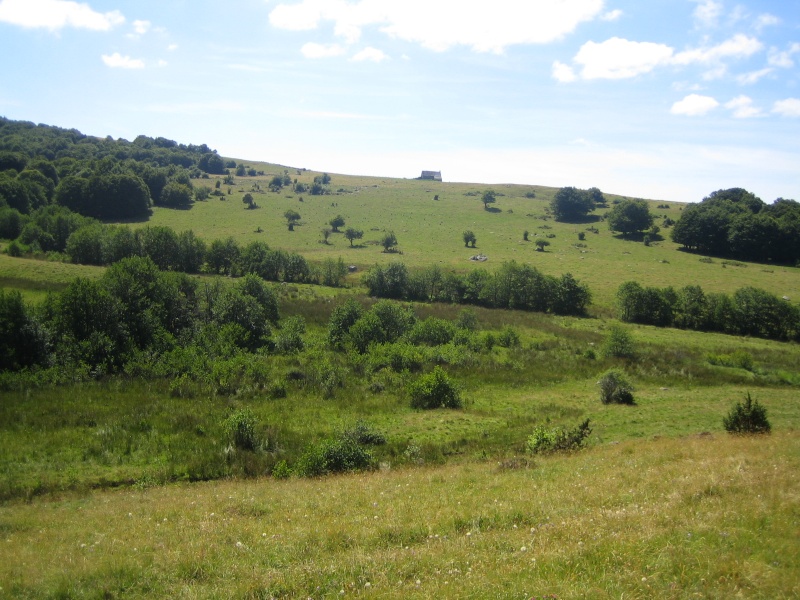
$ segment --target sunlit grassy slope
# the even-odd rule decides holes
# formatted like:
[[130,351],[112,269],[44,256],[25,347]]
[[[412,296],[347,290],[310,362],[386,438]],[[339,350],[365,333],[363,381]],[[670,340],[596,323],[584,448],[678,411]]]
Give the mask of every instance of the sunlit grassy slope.
[[800,593],[800,555],[797,551],[800,439],[795,431],[764,437],[739,438],[718,434],[605,445],[579,454],[524,461],[485,461],[431,468],[391,470],[319,480],[224,482],[100,493],[45,503],[6,505],[0,511],[0,596],[18,598],[46,597],[299,598],[354,597],[387,598],[590,598],[594,599],[711,598],[797,598]]
[[[189,210],[155,209],[151,218],[133,226],[166,225],[179,231],[190,228],[206,240],[232,236],[242,244],[261,239],[274,247],[299,252],[311,260],[333,257],[363,267],[400,259],[412,268],[436,264],[447,269],[462,271],[478,267],[493,268],[508,260],[530,263],[548,274],[559,275],[568,271],[591,286],[597,306],[610,306],[619,283],[632,279],[644,285],[675,286],[700,283],[706,291],[730,291],[750,285],[766,289],[780,296],[800,299],[800,269],[754,264],[735,266],[716,259],[710,263],[699,262],[700,256],[682,252],[669,239],[669,230],[661,228],[664,239],[648,247],[613,236],[604,222],[558,223],[547,217],[546,210],[557,189],[522,185],[486,185],[340,175],[332,174],[331,195],[294,194],[288,187],[278,193],[266,192],[271,175],[283,173],[284,167],[258,163],[245,163],[265,172],[266,176],[237,178],[228,195],[224,201],[213,197],[205,202],[197,202]],[[345,218],[347,225],[365,231],[359,247],[352,248],[342,234],[333,234],[328,245],[322,243],[321,230],[338,213]],[[659,225],[665,215],[677,221],[681,213],[681,203],[650,201],[652,211]],[[386,230],[395,231],[402,255],[383,253],[377,242]],[[290,232],[282,215],[288,208],[300,213],[303,225]],[[319,173],[289,169],[290,177],[309,184]],[[486,211],[480,197],[487,188],[497,192],[497,202]],[[476,233],[477,249],[466,248],[461,237],[466,229]],[[241,200],[246,192],[253,193],[259,209],[247,210]],[[535,252],[535,239],[549,235],[550,245],[545,252]],[[486,263],[471,263],[468,258],[480,252],[490,258]],[[609,208],[598,210],[592,217],[600,217],[611,208],[613,200],[624,197],[608,194]],[[216,179],[195,182],[213,188]],[[258,183],[264,193],[253,192],[253,183]],[[523,232],[528,230],[530,242],[523,242]],[[577,233],[584,232],[587,239],[580,243]],[[594,226],[599,234],[586,230]],[[525,196],[534,191],[534,199]]]

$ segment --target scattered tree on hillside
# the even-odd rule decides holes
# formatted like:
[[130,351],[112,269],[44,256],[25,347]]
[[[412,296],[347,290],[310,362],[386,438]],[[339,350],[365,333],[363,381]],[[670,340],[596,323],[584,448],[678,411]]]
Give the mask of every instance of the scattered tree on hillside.
[[546,247],[550,245],[550,242],[546,240],[541,239],[537,239],[535,243],[536,247],[537,247],[537,251],[542,252],[544,252]]
[[253,209],[255,206],[254,199],[252,195],[253,194],[247,193],[242,197],[242,202],[246,205],[248,209]]
[[586,191],[578,189],[574,187],[562,187],[554,196],[550,204],[550,208],[554,216],[557,221],[575,221],[584,218],[590,212],[595,211],[595,204],[591,197]]
[[636,200],[624,200],[614,206],[614,207],[607,215],[606,219],[611,230],[620,232],[625,236],[644,231],[652,227],[653,223],[653,218],[646,201],[638,199]]
[[174,207],[187,206],[192,203],[194,196],[193,189],[188,185],[173,181],[166,184],[161,193],[158,204],[165,206]]
[[330,220],[329,224],[332,228],[333,232],[339,233],[339,228],[345,226],[345,219],[341,215],[337,215],[337,216]]
[[328,227],[324,227],[320,232],[323,238],[323,243],[327,245],[329,244],[329,238],[332,232],[332,229]]
[[278,192],[282,189],[283,185],[283,179],[280,175],[276,175],[272,177],[268,186],[270,191]]
[[482,195],[481,199],[484,204],[484,209],[488,211],[488,205],[496,202],[496,193],[492,190],[486,190]]
[[606,200],[604,195],[600,189],[596,187],[592,187],[586,191],[589,196],[596,206],[606,206]]
[[349,240],[352,248],[353,246],[353,241],[359,239],[363,238],[363,231],[350,227],[346,229],[344,234],[345,238]]
[[394,233],[390,231],[385,233],[382,238],[380,242],[382,247],[384,248],[384,252],[391,252],[398,245],[398,241]]
[[289,231],[293,231],[295,225],[301,218],[300,214],[293,210],[289,209],[284,213],[284,217],[287,221]]
[[465,244],[465,247],[469,247],[470,245],[474,248],[477,240],[475,234],[470,230],[468,230],[463,233],[463,240]]

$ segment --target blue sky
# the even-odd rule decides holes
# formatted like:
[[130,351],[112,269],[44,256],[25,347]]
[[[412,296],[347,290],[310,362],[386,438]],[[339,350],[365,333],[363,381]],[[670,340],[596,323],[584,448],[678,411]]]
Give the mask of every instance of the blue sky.
[[88,0],[0,0],[0,52],[4,62],[0,85],[0,115],[132,140],[138,135],[164,136],[183,143],[206,143],[224,155],[342,173],[416,178],[421,170],[441,170],[446,181],[596,186],[609,193],[694,202],[716,189],[743,186],[768,201],[781,197],[800,199],[800,4],[795,0],[768,1],[690,0],[461,0],[245,0],[226,2],[175,0]]

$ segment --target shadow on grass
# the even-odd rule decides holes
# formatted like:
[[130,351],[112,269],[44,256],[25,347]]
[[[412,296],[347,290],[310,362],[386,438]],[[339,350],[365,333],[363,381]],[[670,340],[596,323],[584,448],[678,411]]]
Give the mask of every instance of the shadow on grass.
[[483,209],[487,212],[494,213],[501,213],[502,209],[495,207],[491,207],[487,206]]
[[602,217],[599,215],[585,215],[585,216],[569,218],[557,219],[555,220],[560,223],[577,224],[584,224],[597,223],[601,221]]

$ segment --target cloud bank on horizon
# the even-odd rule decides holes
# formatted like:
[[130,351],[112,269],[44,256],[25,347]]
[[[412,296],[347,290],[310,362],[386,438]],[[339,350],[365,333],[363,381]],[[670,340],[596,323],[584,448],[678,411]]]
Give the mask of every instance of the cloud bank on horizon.
[[[694,200],[719,187],[748,186],[767,199],[800,196],[798,133],[800,129],[800,16],[792,4],[773,0],[655,0],[644,4],[633,0],[478,0],[468,3],[445,0],[273,0],[227,4],[224,12],[207,0],[183,7],[147,0],[124,6],[113,0],[0,0],[0,49],[19,57],[12,68],[14,85],[0,84],[0,114],[130,138],[140,133],[209,142],[228,155],[370,175],[413,176],[421,168],[441,168],[448,179],[589,186],[640,196]],[[60,86],[58,106],[42,101],[43,85],[35,73]],[[264,138],[281,141],[275,148],[265,148]],[[30,52],[12,53],[22,43]]]

